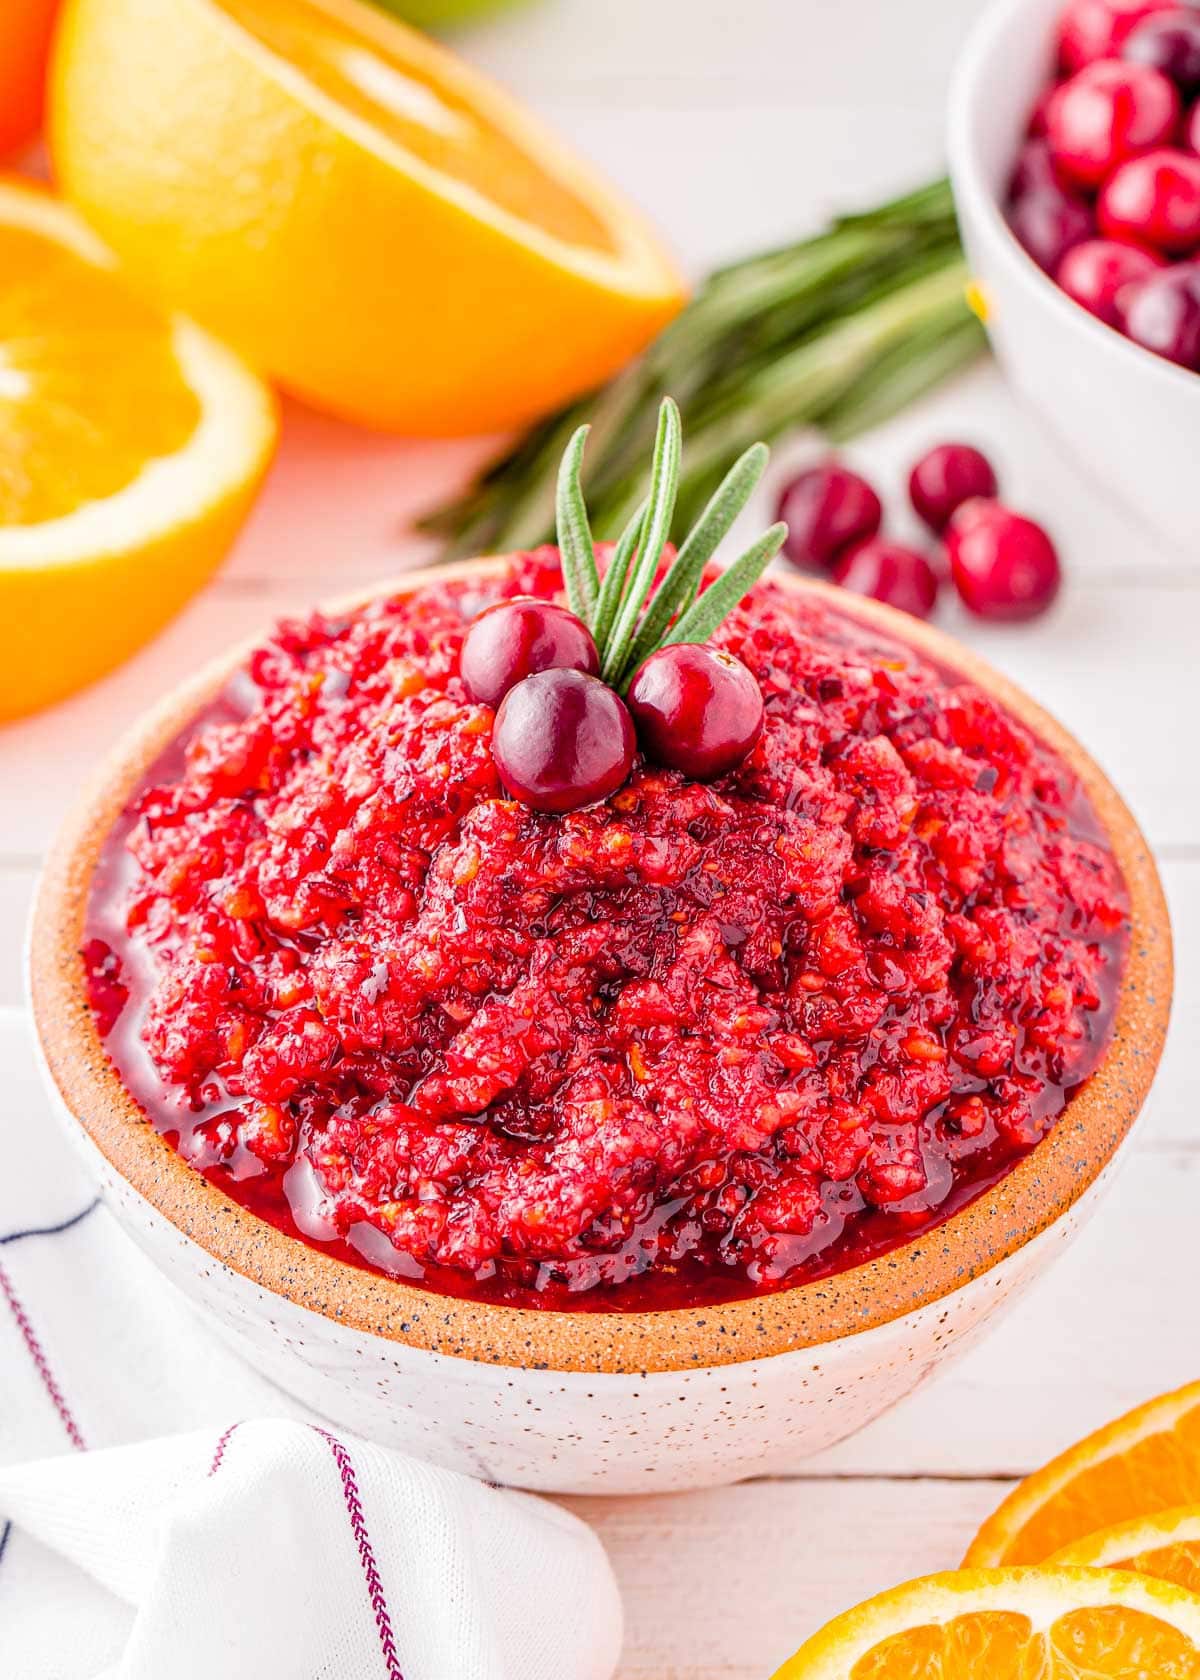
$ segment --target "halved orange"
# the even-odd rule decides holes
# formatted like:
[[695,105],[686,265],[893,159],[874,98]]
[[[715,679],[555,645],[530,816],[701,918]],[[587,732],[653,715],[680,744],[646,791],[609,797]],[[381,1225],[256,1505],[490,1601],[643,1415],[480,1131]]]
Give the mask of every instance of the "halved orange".
[[926,1578],[886,1592],[831,1622],[779,1670],[774,1680],[1086,1680],[1200,1680],[1200,1599],[1179,1587],[1129,1573],[1089,1569],[1049,1568],[950,1573]]
[[70,208],[27,183],[0,177],[0,620],[5,644],[0,662],[0,721],[37,709],[105,673],[154,633],[208,577],[227,551],[271,456],[276,434],[275,406],[270,393],[233,355],[188,321],[166,315],[131,292],[107,251]]
[[1088,1567],[1105,1567],[1144,1573],[1200,1594],[1200,1504],[1175,1508],[1107,1528],[1076,1542],[1056,1553],[1051,1562]]
[[42,117],[46,68],[58,0],[9,0],[0,7],[0,156],[6,156],[18,150],[34,138]]
[[983,1567],[1041,1562],[1073,1542],[1112,1525],[1200,1499],[1200,1383],[1194,1383],[1144,1405],[1085,1439],[1019,1485],[980,1530],[964,1561],[967,1566]]
[[51,147],[62,187],[146,287],[203,322],[297,394],[342,416],[410,434],[465,435],[524,423],[607,378],[647,343],[684,301],[680,276],[640,216],[507,94],[445,49],[360,0],[68,0],[59,33],[51,99]]

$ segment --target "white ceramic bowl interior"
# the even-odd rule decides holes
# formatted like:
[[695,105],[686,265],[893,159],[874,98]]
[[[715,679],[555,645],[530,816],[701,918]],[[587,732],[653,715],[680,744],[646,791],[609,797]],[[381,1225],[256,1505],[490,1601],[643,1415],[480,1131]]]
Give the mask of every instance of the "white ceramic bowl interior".
[[1154,534],[1193,553],[1200,533],[1200,505],[1196,492],[1197,455],[1200,450],[1200,374],[1176,366],[1138,347],[1069,299],[1024,252],[1006,224],[1002,206],[1007,184],[1036,96],[1052,72],[1054,27],[1064,0],[993,0],[969,39],[952,81],[948,140],[951,176],[966,249],[987,313],[987,328],[997,357],[1016,390],[1036,408],[1102,491],[1109,491]]

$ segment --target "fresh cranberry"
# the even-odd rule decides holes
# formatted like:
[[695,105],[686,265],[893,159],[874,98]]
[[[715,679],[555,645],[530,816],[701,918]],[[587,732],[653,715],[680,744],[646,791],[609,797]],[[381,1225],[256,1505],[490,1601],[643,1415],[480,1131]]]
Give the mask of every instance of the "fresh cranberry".
[[922,619],[931,616],[937,599],[940,581],[926,557],[915,550],[875,537],[852,548],[836,564],[833,575],[838,584],[853,593],[872,598]]
[[1187,122],[1186,134],[1189,147],[1193,153],[1200,154],[1200,101],[1199,99],[1192,109]]
[[1133,289],[1124,303],[1124,331],[1139,345],[1187,368],[1200,371],[1200,268],[1190,265],[1176,265],[1154,276]]
[[554,669],[570,669],[594,675],[599,671],[598,653],[592,635],[580,619],[560,605],[531,598],[519,598],[496,603],[479,614],[468,628],[461,651],[461,675],[473,700],[496,707],[512,687],[533,673]]
[[641,744],[650,759],[700,781],[711,780],[735,768],[748,755],[762,731],[764,712],[762,693],[754,676],[742,662],[725,652],[698,644],[671,644],[650,655],[635,674],[628,691],[628,701]]
[[1010,179],[1009,196],[1013,201],[1031,192],[1043,190],[1059,191],[1063,190],[1063,180],[1056,168],[1048,140],[1044,138],[1031,138],[1025,142],[1019,154]]
[[802,472],[785,485],[780,495],[777,517],[789,525],[783,553],[796,566],[830,568],[843,549],[878,532],[882,521],[882,503],[870,483],[834,459]]
[[1099,221],[1102,232],[1111,238],[1136,240],[1168,253],[1186,254],[1200,244],[1200,158],[1172,149],[1159,149],[1124,163],[1106,183],[1099,201]]
[[1088,205],[1062,191],[1045,189],[1028,193],[1017,200],[1010,208],[1009,220],[1015,236],[1035,262],[1052,275],[1069,249],[1092,236],[1094,232],[1093,216]]
[[909,481],[910,498],[917,515],[937,534],[941,534],[952,515],[963,502],[974,497],[990,497],[995,495],[998,487],[995,473],[987,458],[976,448],[962,443],[947,443],[929,450],[912,469]]
[[1125,41],[1121,51],[1122,58],[1128,62],[1152,67],[1169,78],[1186,98],[1200,92],[1200,14],[1193,10],[1180,9],[1157,14],[1138,24]]
[[618,695],[596,677],[575,670],[555,669],[532,674],[509,691],[500,705],[493,727],[492,754],[504,786],[523,803],[542,812],[564,813],[601,800],[621,786],[630,773],[636,746],[630,714]]
[[1124,319],[1122,299],[1128,295],[1130,289],[1164,266],[1164,259],[1157,254],[1134,245],[1107,240],[1093,240],[1074,247],[1063,259],[1056,277],[1063,290],[1079,304],[1110,326],[1122,328]]
[[1062,14],[1059,26],[1059,57],[1064,71],[1073,73],[1092,61],[1116,56],[1133,29],[1146,18],[1160,11],[1170,9],[1176,0],[1070,0]]
[[1057,84],[1052,83],[1040,91],[1032,109],[1028,125],[1028,134],[1031,139],[1044,137],[1046,132],[1046,115],[1047,107]]
[[993,500],[979,499],[965,503],[952,518],[946,534],[946,547],[954,583],[967,609],[983,619],[1018,621],[1037,617],[1051,605],[1061,585],[1060,565],[1054,545],[1041,527]]
[[1047,111],[1047,135],[1055,167],[1067,180],[1085,189],[1097,189],[1117,165],[1131,157],[1171,141],[1177,131],[1181,112],[1180,94],[1174,84],[1159,71],[1141,64],[1102,60],[1088,65],[1055,91]]

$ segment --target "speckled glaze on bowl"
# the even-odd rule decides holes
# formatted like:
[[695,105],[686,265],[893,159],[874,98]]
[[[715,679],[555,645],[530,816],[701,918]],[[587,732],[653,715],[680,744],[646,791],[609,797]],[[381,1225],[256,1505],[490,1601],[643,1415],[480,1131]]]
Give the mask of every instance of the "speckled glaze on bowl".
[[[564,1492],[660,1492],[782,1471],[864,1425],[916,1386],[1064,1248],[1098,1200],[1142,1106],[1160,1055],[1169,1011],[1172,973],[1169,921],[1153,859],[1120,797],[1071,736],[1018,690],[941,632],[820,584],[783,579],[787,587],[818,592],[847,614],[984,686],[1065,759],[1080,776],[1123,870],[1131,896],[1133,932],[1109,1050],[1047,1139],[988,1191],[941,1225],[876,1260],[790,1290],[711,1307],[639,1314],[543,1312],[448,1298],[340,1262],[284,1235],[237,1204],[189,1167],[149,1123],[110,1065],[87,1004],[79,945],[93,869],[106,835],[150,763],[212,697],[247,650],[239,650],[175,693],[128,737],[101,771],[51,851],[31,926],[30,984],[38,1039],[52,1097],[122,1225],[245,1358],[284,1388],[345,1428],[445,1465],[513,1485]],[[374,594],[400,594],[421,586],[432,574],[414,573]],[[453,569],[462,576],[499,563],[479,560]]]

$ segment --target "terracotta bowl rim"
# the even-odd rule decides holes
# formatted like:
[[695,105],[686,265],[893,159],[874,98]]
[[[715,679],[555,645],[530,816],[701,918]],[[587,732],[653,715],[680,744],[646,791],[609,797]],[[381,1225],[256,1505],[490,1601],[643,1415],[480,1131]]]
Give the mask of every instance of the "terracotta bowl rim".
[[[352,1266],[287,1236],[236,1203],[189,1166],[154,1129],[107,1060],[86,1000],[79,946],[94,864],[109,830],[147,766],[213,695],[256,642],[246,641],[176,689],[131,729],[97,773],[50,851],[39,886],[31,928],[30,985],[36,1030],[46,1066],[63,1102],[118,1176],[207,1255],[265,1290],[344,1327],[443,1355],[516,1368],[626,1376],[734,1364],[812,1348],[880,1326],[936,1302],[993,1269],[1065,1215],[1110,1162],[1140,1112],[1160,1057],[1171,1004],[1172,958],[1169,918],[1155,863],[1135,821],[1099,767],[1068,732],[1024,693],[949,635],[880,604],[810,580],[783,575],[773,581],[808,594],[988,690],[1076,771],[1093,803],[1126,879],[1131,898],[1132,936],[1109,1046],[1097,1069],[1044,1141],[993,1186],[943,1223],[884,1255],[846,1271],[782,1291],[716,1305],[642,1313],[542,1311],[449,1297]],[[507,558],[491,557],[405,573],[326,607],[336,615],[378,598],[402,596],[436,579],[489,574]]]

